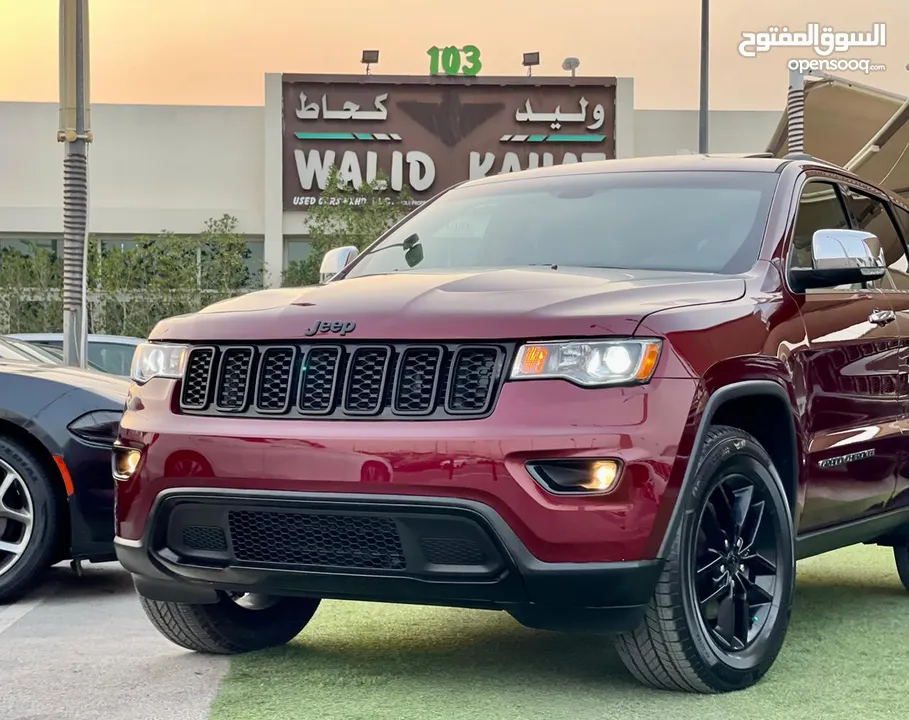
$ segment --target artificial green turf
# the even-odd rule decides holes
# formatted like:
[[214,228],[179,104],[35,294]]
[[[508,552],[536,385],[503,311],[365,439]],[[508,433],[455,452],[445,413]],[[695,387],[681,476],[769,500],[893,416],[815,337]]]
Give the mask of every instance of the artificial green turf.
[[653,691],[640,686],[627,674],[606,638],[526,630],[504,613],[358,603],[324,602],[310,625],[289,647],[235,658],[211,710],[213,720],[479,720],[566,719],[767,720],[779,718],[873,720],[909,717],[909,595],[899,582],[890,549],[861,546],[800,562],[797,597],[787,641],[774,667],[754,689],[721,696],[701,696]]

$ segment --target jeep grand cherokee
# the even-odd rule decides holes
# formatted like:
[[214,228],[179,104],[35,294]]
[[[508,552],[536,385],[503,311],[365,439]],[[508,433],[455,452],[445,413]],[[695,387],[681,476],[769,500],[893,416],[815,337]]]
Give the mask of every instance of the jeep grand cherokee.
[[653,687],[696,692],[726,692],[753,685],[773,664],[787,633],[797,559],[863,541],[893,546],[904,582],[909,583],[909,457],[905,444],[909,367],[909,280],[906,251],[909,211],[900,201],[838,168],[806,158],[682,156],[551,167],[460,184],[418,209],[350,262],[350,248],[329,252],[323,267],[335,276],[320,286],[264,290],[161,322],[135,356],[131,393],[113,459],[117,488],[116,545],[151,621],[169,640],[197,652],[236,653],[287,643],[305,627],[324,598],[503,609],[529,627],[609,632],[631,674]]

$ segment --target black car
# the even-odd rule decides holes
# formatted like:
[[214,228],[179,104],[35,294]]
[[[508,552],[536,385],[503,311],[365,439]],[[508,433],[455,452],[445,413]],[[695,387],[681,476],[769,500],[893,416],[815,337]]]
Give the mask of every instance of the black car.
[[27,592],[50,566],[65,559],[95,562],[113,560],[113,483],[111,471],[111,448],[127,398],[128,379],[88,370],[24,360],[0,359],[0,603],[12,601]]

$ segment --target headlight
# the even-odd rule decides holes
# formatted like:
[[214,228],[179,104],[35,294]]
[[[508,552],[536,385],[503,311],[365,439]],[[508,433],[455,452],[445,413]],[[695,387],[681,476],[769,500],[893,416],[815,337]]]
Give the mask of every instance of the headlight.
[[647,383],[655,371],[661,348],[661,341],[653,339],[646,340],[564,341],[530,343],[521,347],[516,355],[510,376],[511,380],[534,379],[566,379],[584,387]]
[[122,415],[122,411],[104,410],[100,410],[87,413],[77,418],[68,425],[68,429],[75,435],[86,442],[103,445],[112,445],[117,436]]
[[188,352],[188,347],[184,345],[157,343],[143,343],[138,346],[133,357],[130,374],[133,381],[140,384],[144,383],[153,378],[157,377],[178,379],[182,377]]

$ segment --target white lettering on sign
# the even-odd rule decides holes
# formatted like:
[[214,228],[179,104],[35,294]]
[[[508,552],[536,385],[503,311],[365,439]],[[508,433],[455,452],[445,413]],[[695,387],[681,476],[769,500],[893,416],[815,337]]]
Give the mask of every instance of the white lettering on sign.
[[[387,110],[385,106],[388,96],[388,92],[377,96],[374,101],[375,111],[363,111],[358,104],[349,101],[344,103],[341,110],[329,110],[327,105],[326,96],[322,95],[321,104],[321,110],[322,118],[326,120],[346,120],[350,119],[357,120],[382,121],[387,120]],[[320,108],[319,103],[306,103],[307,95],[302,91],[299,96],[300,100],[300,107],[295,110],[296,116],[302,120],[315,120],[319,118]]]
[[[542,161],[539,153],[530,153],[526,167],[522,166],[519,156],[514,152],[506,152],[496,174],[514,172],[541,167],[548,167],[555,164],[553,154],[548,152],[542,153]],[[469,152],[469,180],[486,177],[495,168],[497,159],[495,153],[487,152],[482,155],[478,152]],[[609,158],[606,153],[581,153],[580,160],[575,153],[565,152],[562,157],[560,164],[567,164],[581,162],[593,162],[605,160]]]
[[[407,182],[409,187],[416,192],[427,191],[435,181],[436,173],[434,162],[428,154],[418,151],[410,151],[406,155],[398,150],[392,153],[389,181],[392,189],[398,191],[402,190],[404,185],[404,164],[407,163]],[[317,187],[320,191],[325,190],[331,166],[335,164],[336,154],[335,150],[320,151],[312,149],[307,152],[298,149],[294,151],[297,172],[302,190],[310,191]],[[365,161],[365,174],[361,165],[359,156],[353,151],[345,151],[341,157],[338,167],[341,182],[353,184],[358,189],[365,182],[370,183],[375,181],[378,174],[378,153],[367,151]]]
[[[523,110],[519,108],[515,113],[515,121],[520,122],[535,122],[550,123],[550,127],[556,130],[560,129],[562,123],[586,123],[587,119],[586,113],[589,102],[583,96],[578,103],[582,112],[574,113],[562,112],[561,106],[557,106],[553,113],[537,113],[532,110],[530,99],[527,99]],[[586,127],[590,130],[598,129],[604,124],[605,114],[603,106],[599,104],[594,107],[593,114],[594,122]]]

